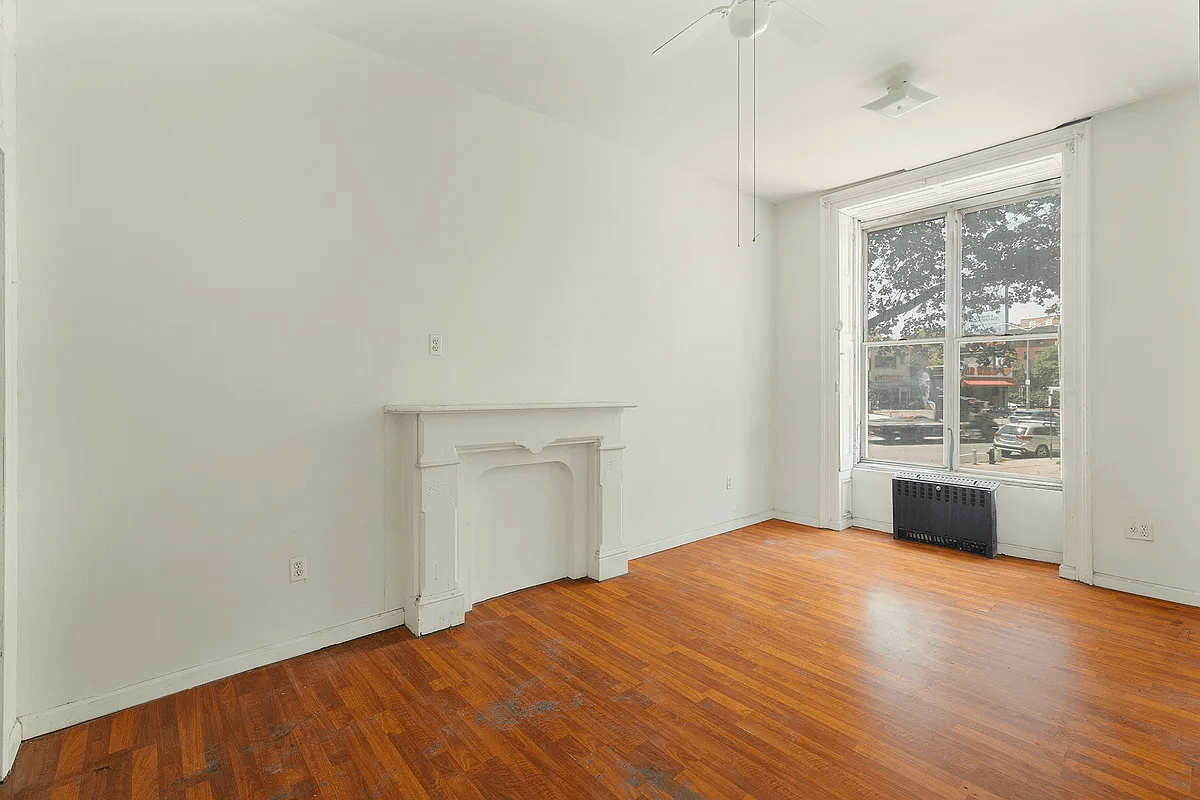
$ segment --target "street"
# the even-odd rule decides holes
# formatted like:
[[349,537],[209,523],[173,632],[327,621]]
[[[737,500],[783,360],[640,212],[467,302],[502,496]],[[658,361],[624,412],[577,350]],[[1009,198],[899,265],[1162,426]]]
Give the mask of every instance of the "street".
[[[959,463],[963,467],[985,471],[1041,478],[1056,479],[1061,477],[1061,457],[1057,454],[1047,458],[1024,457],[1012,458],[997,453],[997,463],[991,465],[988,460],[989,442],[962,442],[959,447]],[[929,437],[919,444],[894,444],[885,442],[882,438],[871,438],[868,447],[867,459],[909,463],[917,470],[922,465],[941,466],[943,456],[943,443],[941,438]]]

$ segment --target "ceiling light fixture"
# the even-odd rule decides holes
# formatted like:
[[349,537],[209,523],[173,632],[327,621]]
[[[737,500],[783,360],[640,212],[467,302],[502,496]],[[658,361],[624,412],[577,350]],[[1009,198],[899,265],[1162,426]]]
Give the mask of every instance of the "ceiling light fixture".
[[898,117],[911,111],[936,99],[938,95],[922,90],[905,81],[894,87],[889,87],[888,93],[883,97],[862,107],[865,109],[878,112],[889,117]]

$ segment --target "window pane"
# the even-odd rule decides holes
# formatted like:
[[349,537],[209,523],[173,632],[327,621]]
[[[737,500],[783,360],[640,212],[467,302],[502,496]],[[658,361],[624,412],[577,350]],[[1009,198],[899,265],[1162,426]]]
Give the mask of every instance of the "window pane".
[[868,429],[866,455],[869,459],[904,462],[919,465],[944,465],[943,436],[943,387],[944,353],[943,344],[930,345],[893,345],[868,348]]
[[867,341],[927,338],[939,338],[945,336],[946,226],[944,217],[932,220],[873,232],[867,236]]
[[965,468],[1061,480],[1061,426],[1059,409],[1061,402],[1057,338],[1052,334],[1045,339],[964,343],[960,352],[960,430],[958,450],[959,464]]
[[1058,194],[964,214],[962,233],[962,330],[965,335],[1017,335],[1040,331],[1057,332],[1061,305],[1060,268],[1061,261],[1060,198]]

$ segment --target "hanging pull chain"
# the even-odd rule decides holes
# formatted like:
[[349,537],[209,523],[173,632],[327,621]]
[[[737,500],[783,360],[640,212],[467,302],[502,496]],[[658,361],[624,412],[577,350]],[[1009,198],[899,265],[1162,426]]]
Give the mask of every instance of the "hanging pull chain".
[[[756,179],[757,175],[757,64],[757,47],[758,35],[752,39],[752,189],[751,193],[752,199],[752,243],[756,242],[758,238],[757,224],[756,220],[757,204]],[[753,27],[757,32],[757,11],[758,5],[755,0],[751,0],[754,18]]]

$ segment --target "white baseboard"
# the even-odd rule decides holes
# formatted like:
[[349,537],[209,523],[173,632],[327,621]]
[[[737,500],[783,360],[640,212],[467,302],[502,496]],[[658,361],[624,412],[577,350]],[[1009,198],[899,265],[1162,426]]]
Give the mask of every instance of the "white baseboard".
[[14,723],[8,735],[4,742],[4,748],[2,758],[3,762],[0,769],[0,780],[6,779],[15,761],[20,746],[23,740],[23,733],[21,724],[19,720],[14,720]]
[[1068,580],[1076,580],[1078,579],[1076,566],[1060,564],[1059,571],[1060,578]]
[[628,551],[629,559],[632,560],[742,528],[754,524],[776,518],[774,510],[769,510],[675,536],[632,547]]
[[[998,554],[1011,556],[1025,559],[1057,564],[1061,564],[1063,553],[1008,543],[1001,541],[998,545]],[[864,518],[854,518],[853,525],[857,527],[889,534],[894,534],[894,523]]]
[[893,523],[865,518],[856,517],[852,519],[852,526],[889,534],[893,534],[894,530]]
[[1036,561],[1061,565],[1063,557],[1061,552],[1054,551],[1002,542],[998,542],[998,554]]
[[33,738],[191,688],[253,669],[402,625],[404,621],[404,609],[397,609],[354,622],[337,626],[279,643],[151,679],[100,695],[22,716],[19,720],[21,734],[27,738]]
[[1200,592],[1134,579],[1095,572],[1093,575],[1094,585],[1119,591],[1192,606],[1200,606]]
[[773,513],[775,518],[783,521],[815,528],[821,527],[819,519],[812,517],[796,514],[790,512],[782,511],[777,509]]

